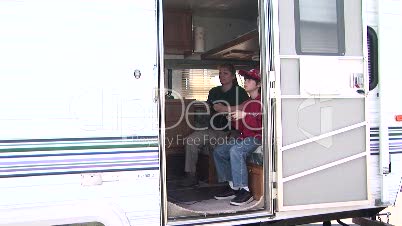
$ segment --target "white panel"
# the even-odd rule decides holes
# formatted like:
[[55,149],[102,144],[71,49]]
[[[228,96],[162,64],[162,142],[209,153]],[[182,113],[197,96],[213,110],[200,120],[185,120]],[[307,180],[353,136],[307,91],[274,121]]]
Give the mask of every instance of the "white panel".
[[366,0],[366,12],[371,12],[378,13],[378,0]]
[[280,67],[281,71],[281,91],[283,95],[298,95],[300,94],[300,90],[299,63],[298,59],[281,59],[281,63]]
[[280,41],[279,43],[280,47],[280,54],[283,55],[296,55],[295,41],[295,32],[294,9],[294,1],[292,0],[280,0],[279,2],[278,0],[279,12],[279,21],[280,33],[279,31]]
[[[152,88],[156,86],[153,68],[156,61],[156,39],[155,2],[151,1],[142,2],[138,1],[75,1],[0,1],[0,8],[0,103],[0,138],[5,139],[52,138],[71,137],[120,136],[139,134],[147,135],[156,134],[151,121],[156,112],[152,100],[153,92]],[[136,68],[142,72],[142,79],[135,79],[133,73]]]
[[[0,204],[0,225],[6,222],[20,222],[19,226],[26,224],[21,222],[43,222],[52,220],[53,224],[49,225],[61,224],[65,220],[70,220],[70,222],[81,216],[88,214],[89,219],[105,220],[103,222],[109,222],[113,217],[105,214],[108,212],[119,213],[125,217],[121,219],[130,220],[133,224],[137,219],[141,220],[146,217],[157,223],[160,218],[160,206],[159,171],[133,171],[131,172],[124,172],[102,173],[103,182],[101,185],[85,186],[81,185],[82,180],[80,174],[36,177],[12,178],[4,178],[0,180],[1,193],[11,194],[7,196],[2,196],[2,201]],[[10,219],[9,215],[13,213],[25,216],[23,218]],[[31,216],[29,215],[36,210],[43,210],[38,214]],[[64,210],[51,214],[49,213],[52,209],[59,210]],[[114,178],[117,180],[111,181],[106,181]],[[110,223],[109,225],[119,225]]]
[[389,14],[400,15],[401,15],[402,3],[402,1],[398,0],[390,0],[392,1],[387,1],[385,2],[381,1],[381,13]]
[[356,90],[351,83],[354,73],[363,73],[363,65],[362,60],[350,61],[352,60],[341,60],[336,57],[307,56],[309,57],[300,57],[300,93],[307,95],[332,95],[330,94],[338,95],[342,94],[349,95],[356,95]]
[[306,176],[289,181],[284,184],[284,204],[287,206],[313,204],[319,204],[335,202],[358,201],[368,199],[367,188],[367,179],[366,158],[363,157],[326,169],[317,172]]
[[368,26],[371,26],[378,34],[378,27],[377,29],[378,23],[378,0],[366,0],[366,22]]
[[[396,200],[397,196],[400,192],[401,187],[402,157],[402,153],[391,154],[392,168],[392,172],[387,176],[389,180],[389,184],[383,188],[387,190],[388,197],[387,198],[391,204],[395,205]],[[379,168],[379,155],[371,155],[370,158],[370,173],[370,179],[372,199],[380,201],[381,197],[381,175],[378,170]]]
[[362,13],[363,7],[361,1],[355,0],[352,1],[344,1],[344,10],[345,32],[345,45],[346,51],[345,55],[350,56],[363,56],[363,41],[362,34],[363,36]]

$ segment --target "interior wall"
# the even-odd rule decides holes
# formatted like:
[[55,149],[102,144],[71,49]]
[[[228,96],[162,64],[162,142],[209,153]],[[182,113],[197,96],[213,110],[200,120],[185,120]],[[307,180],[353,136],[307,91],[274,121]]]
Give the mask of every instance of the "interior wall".
[[204,28],[205,36],[205,52],[227,42],[245,33],[257,28],[257,21],[240,19],[228,18],[208,17],[204,17],[193,15],[193,27],[200,26]]
[[[199,16],[193,15],[193,27],[200,26],[204,28],[205,36],[205,51],[215,48],[239,36],[252,30],[257,28],[257,21],[251,20],[229,18],[213,17]],[[181,92],[181,78],[182,80],[181,70],[173,70],[172,79],[172,88],[179,93]],[[181,59],[188,58],[188,56],[180,55],[171,55],[165,54],[165,59]],[[165,69],[165,88],[167,88],[167,69]],[[178,98],[177,94],[173,93],[171,94],[176,98]]]
[[[254,29],[257,29],[257,20],[251,20],[231,18],[215,17],[210,17],[193,15],[193,28],[199,26],[204,28],[205,51],[215,48],[233,39]],[[178,59],[191,58],[190,56],[165,54],[165,59]]]

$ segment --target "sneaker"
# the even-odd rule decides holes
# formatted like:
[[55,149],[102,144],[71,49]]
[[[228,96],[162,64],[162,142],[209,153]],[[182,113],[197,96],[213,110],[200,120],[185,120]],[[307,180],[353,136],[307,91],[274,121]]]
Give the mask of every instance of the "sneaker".
[[235,196],[236,198],[236,193],[239,191],[235,190],[234,190],[229,187],[227,187],[223,192],[219,194],[214,196],[214,197],[216,200],[233,199]]
[[252,201],[253,201],[253,197],[250,192],[244,189],[241,189],[231,201],[230,203],[231,205],[240,206],[248,203]]

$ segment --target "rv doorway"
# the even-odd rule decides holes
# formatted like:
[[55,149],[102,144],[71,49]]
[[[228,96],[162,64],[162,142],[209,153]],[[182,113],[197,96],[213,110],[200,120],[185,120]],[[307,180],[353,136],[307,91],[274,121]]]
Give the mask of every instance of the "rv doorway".
[[[267,128],[263,128],[263,142],[254,148],[252,152],[246,158],[248,182],[248,187],[252,197],[241,205],[233,205],[232,199],[223,199],[216,197],[230,187],[226,182],[219,182],[213,154],[215,148],[230,141],[230,137],[239,136],[239,132],[233,129],[221,130],[211,129],[217,117],[212,105],[207,100],[213,95],[209,91],[213,88],[221,90],[224,83],[219,74],[220,69],[233,65],[236,70],[236,79],[240,90],[244,90],[244,78],[238,74],[239,70],[261,69],[263,72],[267,65],[260,63],[260,59],[265,59],[265,51],[261,55],[260,46],[267,42],[261,41],[259,29],[260,8],[258,1],[233,0],[212,1],[165,0],[163,4],[164,64],[164,87],[162,109],[161,130],[164,140],[164,186],[165,220],[169,221],[186,220],[190,219],[203,222],[222,216],[233,217],[250,214],[265,213],[271,210],[271,195],[267,195],[268,187],[264,186],[269,181],[267,177],[269,169],[265,163],[270,162],[265,140],[268,133]],[[266,109],[262,108],[263,125],[267,124]],[[261,81],[263,97],[266,92],[265,77]],[[241,98],[238,91],[236,97],[238,104],[250,97]],[[271,102],[266,98],[261,98],[263,105]],[[226,120],[227,113],[222,117]],[[232,123],[225,122],[225,126]]]

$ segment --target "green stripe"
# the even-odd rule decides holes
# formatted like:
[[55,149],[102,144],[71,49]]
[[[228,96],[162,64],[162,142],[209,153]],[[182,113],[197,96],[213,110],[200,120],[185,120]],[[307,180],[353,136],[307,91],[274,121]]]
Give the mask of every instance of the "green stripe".
[[[389,133],[388,135],[393,137],[394,136],[401,136],[402,134],[402,133]],[[379,134],[377,133],[375,134],[370,134],[371,137],[379,137]]]
[[51,147],[45,147],[25,148],[14,148],[0,149],[0,152],[24,152],[43,151],[53,151],[74,150],[81,150],[102,149],[108,149],[127,148],[131,148],[152,147],[157,147],[160,145],[156,142],[152,142],[154,143],[137,144],[119,145],[107,145],[87,146],[71,146]]
[[402,135],[402,133],[389,133],[389,136],[397,136]]

